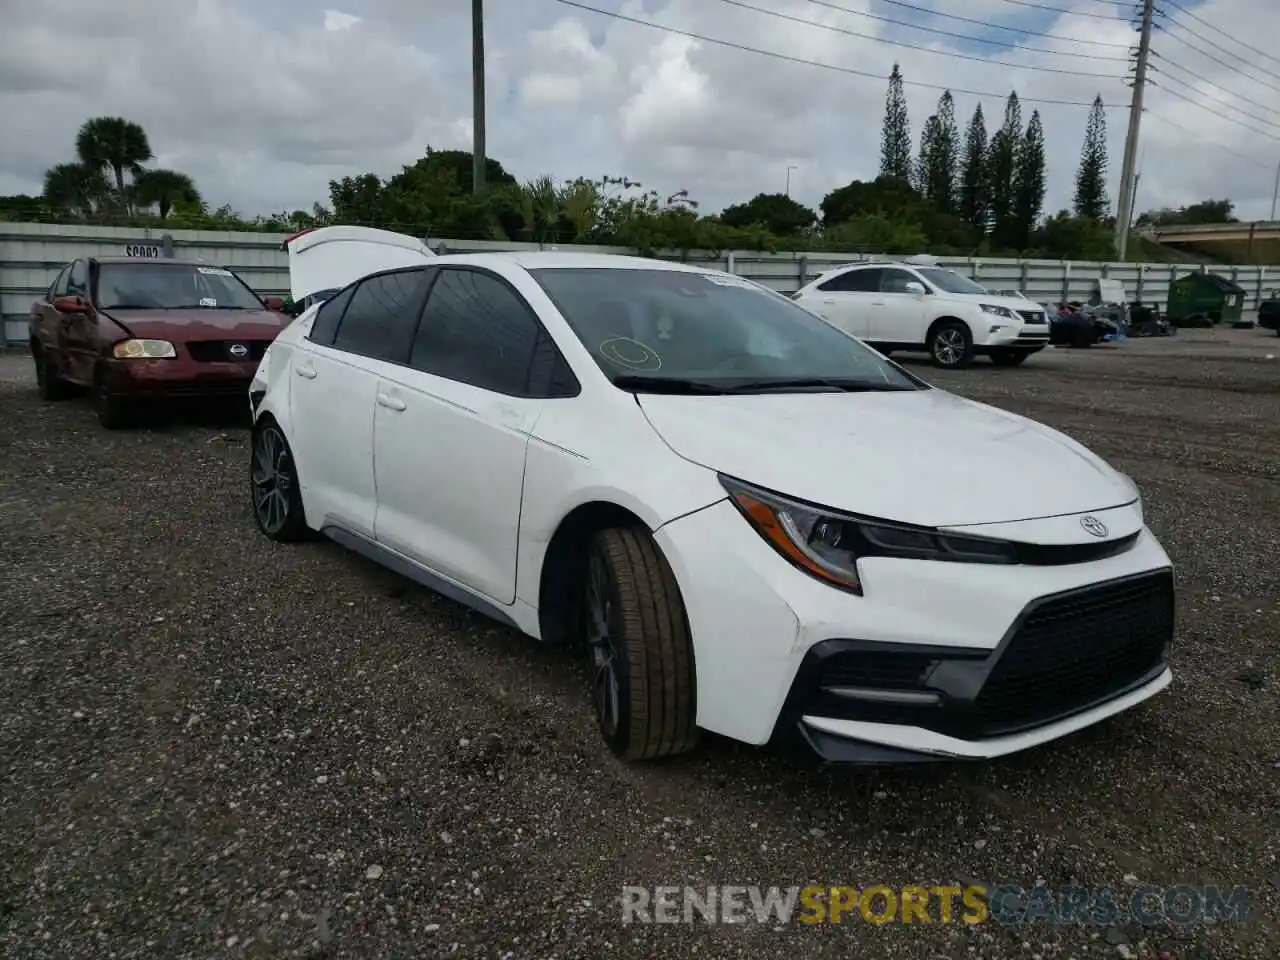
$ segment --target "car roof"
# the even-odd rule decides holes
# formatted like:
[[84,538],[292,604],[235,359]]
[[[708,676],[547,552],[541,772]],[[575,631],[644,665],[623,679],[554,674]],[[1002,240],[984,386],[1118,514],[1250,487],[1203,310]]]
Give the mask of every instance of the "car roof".
[[439,256],[439,265],[457,265],[496,266],[502,264],[513,264],[527,270],[542,269],[634,269],[662,270],[673,272],[706,273],[718,272],[701,267],[676,262],[626,255],[561,251],[512,251],[510,252],[450,254]]
[[210,264],[199,261],[195,261],[172,258],[159,258],[116,256],[96,256],[87,258],[99,264],[156,264],[186,266],[210,266]]

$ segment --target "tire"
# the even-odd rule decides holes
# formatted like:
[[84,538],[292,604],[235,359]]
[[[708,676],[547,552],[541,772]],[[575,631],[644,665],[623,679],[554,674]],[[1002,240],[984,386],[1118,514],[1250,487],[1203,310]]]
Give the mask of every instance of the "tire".
[[32,356],[36,371],[37,387],[39,395],[43,400],[52,402],[65,399],[71,394],[70,385],[61,378],[53,361],[38,344],[32,344]]
[[974,355],[972,337],[967,326],[961,321],[947,321],[940,324],[930,332],[927,345],[931,359],[935,366],[946,369],[958,369],[966,367],[971,363]]
[[268,419],[256,426],[251,435],[249,474],[250,503],[258,530],[270,540],[283,543],[309,540],[314,536],[307,524],[293,455],[284,434],[274,420]]
[[1086,331],[1082,330],[1073,336],[1070,345],[1074,348],[1079,348],[1081,349],[1090,347],[1095,341],[1097,336],[1096,331]]
[[135,411],[131,402],[124,398],[110,393],[107,382],[99,372],[95,377],[92,392],[93,405],[101,426],[110,430],[124,429],[132,424]]
[[597,719],[602,736],[613,754],[625,760],[649,760],[684,753],[697,744],[695,675],[693,651],[683,604],[672,572],[648,532],[633,528],[613,528],[597,533],[588,551],[582,594],[583,630]]
[[992,351],[990,358],[994,365],[1002,367],[1015,367],[1020,365],[1028,358],[1030,354],[1024,351],[1002,350]]

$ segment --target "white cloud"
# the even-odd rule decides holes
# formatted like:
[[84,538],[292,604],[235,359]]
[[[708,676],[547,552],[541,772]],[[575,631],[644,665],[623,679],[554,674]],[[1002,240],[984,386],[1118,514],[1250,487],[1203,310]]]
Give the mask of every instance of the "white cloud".
[[[486,0],[489,153],[522,178],[627,175],[668,194],[686,188],[709,209],[781,187],[792,164],[792,194],[814,205],[835,185],[876,174],[886,76],[896,60],[910,84],[907,93],[915,136],[944,87],[992,95],[955,94],[961,125],[980,101],[991,125],[999,121],[1010,88],[1026,99],[1088,101],[1099,91],[1106,101],[1114,199],[1127,117],[1126,50],[1135,37],[1122,8],[1086,0],[1054,0],[1092,16],[1058,16],[997,0],[977,0],[961,8],[934,0],[916,0],[921,6],[1060,38],[1012,33],[861,0],[741,0],[748,5],[816,23],[810,26],[715,0],[583,0],[611,12],[837,69],[788,62],[589,13],[551,0]],[[286,0],[269,6],[242,0],[139,0],[109,6],[94,0],[45,0],[7,6],[0,52],[0,192],[36,191],[44,168],[69,156],[78,124],[92,115],[123,115],[142,123],[164,163],[192,173],[211,200],[256,213],[326,200],[329,178],[371,170],[386,176],[420,156],[427,145],[467,148],[470,141],[470,5],[449,0],[346,0],[341,11],[314,0]],[[1158,70],[1143,125],[1139,209],[1230,195],[1244,217],[1266,217],[1280,151],[1280,117],[1280,60],[1266,61],[1172,10],[1156,37]],[[1084,130],[1086,107],[1025,103],[1024,120],[1039,108],[1047,129],[1051,210],[1068,204]],[[1186,1],[1183,6],[1256,47],[1280,29],[1280,4],[1248,0]],[[927,33],[855,15],[859,12],[1014,45],[1004,48]],[[95,40],[70,57],[54,24],[70,22]],[[965,60],[890,46],[888,39],[979,57]],[[1204,97],[1205,110],[1180,101],[1174,94]]]

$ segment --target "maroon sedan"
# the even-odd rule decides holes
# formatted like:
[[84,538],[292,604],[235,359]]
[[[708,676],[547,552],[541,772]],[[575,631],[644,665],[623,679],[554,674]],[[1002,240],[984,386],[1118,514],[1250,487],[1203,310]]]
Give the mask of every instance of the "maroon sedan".
[[90,390],[99,419],[108,429],[126,425],[140,406],[186,398],[245,397],[258,362],[273,339],[290,321],[275,298],[263,301],[231,271],[221,267],[170,259],[116,258],[80,258],[63,268],[43,298],[32,305],[29,321],[31,347],[41,396],[49,400],[61,399],[78,387]]

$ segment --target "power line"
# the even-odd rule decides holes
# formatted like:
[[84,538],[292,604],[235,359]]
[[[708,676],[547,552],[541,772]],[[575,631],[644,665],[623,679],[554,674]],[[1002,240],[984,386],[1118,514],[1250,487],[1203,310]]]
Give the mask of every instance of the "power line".
[[[990,29],[1002,30],[1023,35],[1062,40],[1075,43],[1128,50],[1129,44],[1104,41],[1085,40],[1074,37],[1049,33],[976,19],[948,13],[911,3],[906,0],[881,0],[887,4],[900,7],[923,15],[932,16],[968,23]],[[1113,17],[1103,17],[1102,19],[1113,20],[1118,19]]]
[[[1238,109],[1232,98],[1245,102],[1269,112],[1280,115],[1280,109],[1257,101],[1224,87],[1220,87],[1213,81],[1192,72],[1170,61],[1165,61],[1166,65],[1173,67],[1195,80],[1209,85],[1214,88],[1223,90],[1228,96],[1224,97],[1210,90],[1195,90],[1199,95],[1212,99],[1231,107]],[[1157,67],[1153,71],[1166,75],[1166,79],[1172,80],[1194,90],[1191,84],[1178,77],[1169,75]],[[1251,116],[1263,123],[1280,129],[1280,123],[1250,114],[1242,109],[1240,112],[1246,116]]]
[[[1181,32],[1167,31],[1167,35],[1173,40],[1183,45],[1208,59],[1253,81],[1274,90],[1280,91],[1280,87],[1271,81],[1259,79],[1246,72],[1241,65],[1242,61],[1238,52],[1230,50],[1189,28],[1184,24],[1174,21],[1176,26],[1181,27]],[[1235,62],[1228,62],[1192,43],[1180,33],[1184,33],[1201,41],[1233,58]],[[1254,64],[1254,69],[1276,80],[1280,80],[1280,73]]]
[[[1241,48],[1264,58],[1280,63],[1280,58],[1273,53],[1268,53],[1258,48],[1249,45],[1222,30],[1216,26],[1183,7],[1174,0],[1166,0],[1168,6],[1178,13],[1202,25],[1229,40]],[[1200,38],[1215,46],[1212,41],[1205,37]],[[1220,47],[1224,52],[1231,53],[1233,52]]]
[[1212,114],[1217,118],[1225,120],[1262,137],[1280,142],[1280,136],[1264,130],[1260,130],[1242,121],[1231,115],[1200,103],[1187,96],[1167,87],[1162,87],[1163,92],[1199,109]]
[[1113,74],[1103,74],[1055,67],[1016,63],[991,59],[987,57],[947,50],[939,50],[912,43],[850,30],[833,25],[823,24],[790,14],[758,8],[740,0],[720,0],[726,4],[763,15],[855,38],[870,40],[933,55],[983,63],[994,66],[1103,80],[1121,79]]
[[[1122,20],[1127,19],[1113,14],[1092,13],[1036,2],[1032,0],[1001,0],[1003,2],[1022,7],[1055,13],[1061,16],[1072,16],[1104,20]],[[1118,0],[1095,0],[1100,3],[1117,8],[1129,9],[1132,3],[1125,3]]]
[[1265,169],[1270,170],[1271,164],[1227,146],[1216,140],[1212,140],[1197,132],[1188,128],[1149,108],[1146,111],[1152,116],[1163,123],[1202,143],[1212,146]]
[[[603,10],[575,0],[555,0],[557,3],[612,19],[637,25],[714,45],[767,57],[789,63],[814,67],[843,74],[881,81],[887,79],[879,74],[807,59],[680,29],[611,11]],[[903,84],[907,86],[965,95],[1003,100],[1007,98],[1007,94],[961,88],[904,79]],[[1089,107],[1093,106],[1093,101],[1027,97],[1020,97],[1021,102],[1036,104]]]
[[[872,13],[849,9],[827,0],[807,0],[812,4],[851,16],[855,16],[896,26],[970,43],[1006,48],[1010,46],[1007,40],[969,35],[916,23],[912,23]],[[1050,55],[1071,56],[1080,59],[1111,62],[1128,62],[1128,57],[1124,56],[1069,52],[1049,48],[1018,44],[1019,50]],[[1087,41],[1070,41],[1081,45]],[[1043,34],[1031,34],[1035,36],[1047,36]]]

